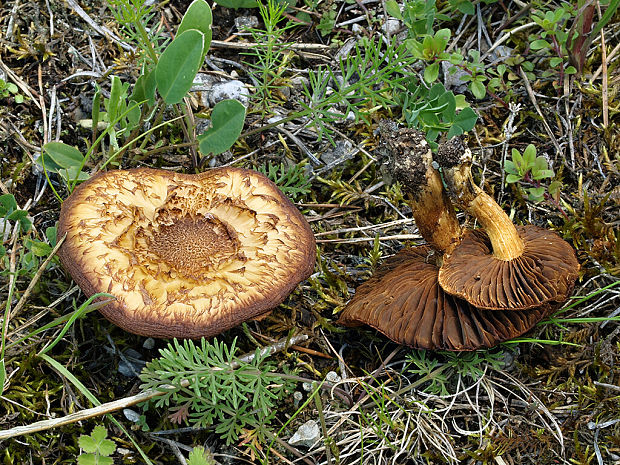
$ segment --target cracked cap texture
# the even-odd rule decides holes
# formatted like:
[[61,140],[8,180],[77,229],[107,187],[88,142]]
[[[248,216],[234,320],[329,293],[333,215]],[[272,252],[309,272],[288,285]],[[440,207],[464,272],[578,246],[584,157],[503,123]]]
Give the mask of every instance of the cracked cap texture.
[[59,252],[60,260],[87,296],[102,292],[112,294],[117,300],[99,309],[104,316],[127,331],[145,336],[194,338],[212,336],[252,318],[265,314],[284,300],[297,284],[312,274],[315,257],[315,240],[308,223],[296,208],[272,182],[258,172],[237,168],[221,168],[194,175],[187,175],[152,169],[117,170],[98,174],[79,186],[63,204],[58,229],[59,238],[67,232],[67,238]]

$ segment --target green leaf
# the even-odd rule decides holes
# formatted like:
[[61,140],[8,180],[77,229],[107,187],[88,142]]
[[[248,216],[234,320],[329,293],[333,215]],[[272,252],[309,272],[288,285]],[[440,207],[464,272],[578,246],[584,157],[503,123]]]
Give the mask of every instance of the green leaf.
[[77,461],[78,465],[98,465],[98,463],[97,456],[91,453],[86,453],[88,454],[83,454],[79,455]]
[[396,0],[387,0],[385,3],[385,8],[387,13],[391,16],[402,21],[403,19],[402,12],[401,14],[400,6]]
[[535,166],[536,154],[536,149],[534,145],[533,144],[529,144],[526,148],[523,154],[523,162],[525,166],[524,167],[528,170]]
[[434,62],[425,68],[424,73],[424,81],[430,84],[431,83],[437,80],[439,72],[439,62]]
[[475,8],[472,2],[468,0],[451,0],[450,3],[453,7],[455,7],[462,13],[466,15],[474,15],[475,13]]
[[111,78],[112,83],[111,86],[110,95],[109,99],[104,99],[104,105],[106,109],[108,117],[108,122],[113,122],[117,120],[119,114],[121,114],[123,110],[121,100],[123,88],[122,82],[118,76],[113,75]]
[[552,178],[555,174],[553,170],[532,170],[532,177],[534,180],[538,180],[546,178]]
[[[43,146],[44,151],[43,154],[47,155],[51,161],[59,167],[64,169],[77,168],[81,167],[84,160],[82,153],[75,147],[59,142],[49,142]],[[48,168],[46,159],[46,168]]]
[[551,195],[555,197],[559,192],[560,188],[561,190],[562,185],[561,181],[556,180],[556,181],[551,182],[548,187],[548,190]]
[[193,448],[188,457],[187,465],[213,465],[214,461],[205,449],[201,445]]
[[522,179],[521,176],[516,175],[512,174],[508,174],[506,178],[506,182],[509,183],[514,183],[518,182]]
[[13,194],[2,194],[0,197],[0,216],[4,217],[9,214],[18,209],[18,206]]
[[115,452],[116,446],[114,442],[106,438],[108,433],[105,427],[101,425],[98,425],[93,428],[91,435],[81,435],[78,439],[78,444],[81,449],[88,453],[96,454],[104,456],[110,456]]
[[472,81],[469,86],[469,88],[472,93],[476,98],[481,99],[485,97],[486,93],[486,87],[481,82],[477,81]]
[[81,435],[78,439],[78,444],[80,448],[86,452],[91,453],[96,453],[97,451],[97,441],[90,436],[86,435]]
[[147,102],[148,105],[152,107],[155,103],[156,80],[154,71],[151,71],[144,74],[140,75],[135,84],[130,99],[136,102]]
[[240,8],[251,8],[258,7],[258,2],[255,0],[217,0],[216,3],[224,7],[237,9]]
[[454,135],[458,134],[452,134],[452,129],[457,126],[462,132],[462,133],[470,131],[475,125],[477,121],[478,117],[474,110],[468,107],[460,111],[456,116],[453,121],[453,125],[446,137],[449,139]]
[[204,36],[199,30],[190,29],[177,36],[164,50],[155,69],[155,75],[159,92],[166,104],[175,104],[180,102],[185,96],[191,87],[197,72],[201,64]]
[[[523,160],[522,156],[518,150],[513,148],[511,152],[513,163],[516,167],[521,174],[521,172],[521,168],[523,164]],[[526,174],[524,173],[522,173],[522,174]]]
[[201,58],[201,63],[202,63],[209,49],[212,38],[212,23],[213,21],[211,8],[209,6],[204,0],[194,0],[187,9],[178,28],[177,35],[179,35],[188,30],[194,29],[202,32],[204,40]]
[[205,155],[211,154],[217,155],[227,150],[232,146],[239,136],[243,127],[245,119],[245,108],[239,101],[232,99],[220,101],[214,108],[211,115],[212,127],[198,137],[200,150]]
[[543,156],[537,156],[534,162],[532,169],[533,170],[537,171],[548,170],[548,164],[546,158]]
[[533,187],[528,189],[529,197],[528,195],[529,200],[535,202],[539,202],[543,200],[544,198],[545,189],[544,187],[534,188]]
[[56,246],[57,240],[57,229],[54,225],[54,227],[50,227],[46,228],[45,235],[49,242],[52,248]]
[[563,62],[563,58],[559,57],[554,57],[549,60],[549,63],[551,67],[555,67],[559,65]]
[[48,244],[44,242],[28,240],[26,244],[28,248],[35,256],[40,257],[47,257],[51,253],[52,247]]
[[504,172],[512,174],[517,175],[519,174],[518,170],[515,165],[515,163],[509,160],[506,160],[504,166]]
[[7,220],[15,221],[19,223],[21,231],[25,232],[29,231],[32,224],[31,220],[28,217],[28,212],[24,210],[16,210],[7,216]]
[[[5,380],[6,380],[6,371],[5,362],[4,358],[0,360],[0,395],[3,393]],[[0,257],[3,255],[0,250]],[[2,247],[1,244],[0,247]]]
[[532,50],[539,50],[545,48],[549,49],[550,47],[551,49],[551,44],[545,40],[541,39],[539,39],[531,42],[530,46]]

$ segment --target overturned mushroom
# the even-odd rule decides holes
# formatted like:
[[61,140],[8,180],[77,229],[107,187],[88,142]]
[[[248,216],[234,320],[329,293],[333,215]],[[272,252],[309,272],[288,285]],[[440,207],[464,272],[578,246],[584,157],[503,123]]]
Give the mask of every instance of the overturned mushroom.
[[530,329],[547,314],[550,308],[543,306],[529,311],[491,311],[478,309],[463,300],[445,293],[437,282],[439,267],[433,262],[437,257],[431,248],[423,246],[404,249],[384,262],[373,276],[356,290],[355,295],[345,308],[339,320],[341,324],[354,327],[365,324],[377,330],[396,342],[412,347],[434,350],[467,351],[493,347],[499,343],[519,336]]
[[482,226],[483,231],[467,231],[458,247],[445,256],[439,275],[439,282],[445,291],[466,300],[477,308],[492,309],[531,309],[550,302],[561,302],[567,299],[572,291],[579,269],[574,249],[554,232],[532,225],[516,227],[498,204],[473,182],[471,174],[471,152],[465,148],[460,140],[455,138],[438,149],[437,159],[442,167],[444,178],[451,193],[457,204],[476,218]]
[[385,262],[369,280],[358,288],[354,296],[342,312],[339,323],[348,326],[369,325],[396,342],[421,349],[472,350],[491,347],[501,342],[518,336],[529,330],[549,312],[550,306],[544,306],[528,311],[487,311],[478,309],[465,301],[445,293],[438,283],[438,272],[444,255],[459,247],[462,232],[451,203],[443,189],[440,175],[432,165],[432,152],[422,133],[409,129],[400,129],[382,125],[383,149],[392,157],[389,173],[401,183],[403,191],[407,196],[420,232],[430,245],[403,249]]
[[68,235],[59,252],[60,259],[75,281],[88,296],[104,291],[113,295],[117,300],[100,309],[104,316],[127,331],[146,336],[195,338],[212,336],[252,318],[265,314],[282,302],[298,283],[310,275],[314,267],[315,245],[313,233],[302,215],[271,181],[255,171],[236,168],[221,168],[194,175],[187,175],[152,169],[117,170],[99,174],[80,185],[62,205],[58,231],[59,236]]

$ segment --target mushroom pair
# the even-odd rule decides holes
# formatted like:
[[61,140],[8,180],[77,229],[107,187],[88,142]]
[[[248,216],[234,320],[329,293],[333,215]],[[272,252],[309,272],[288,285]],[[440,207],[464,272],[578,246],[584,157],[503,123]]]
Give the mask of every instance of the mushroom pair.
[[382,149],[390,158],[390,175],[402,185],[420,232],[428,244],[404,249],[386,261],[368,281],[360,286],[341,314],[339,322],[347,326],[369,325],[396,342],[415,348],[460,351],[488,348],[525,333],[569,296],[577,276],[579,266],[573,249],[555,233],[535,226],[515,227],[498,204],[473,183],[471,176],[471,155],[457,138],[439,147],[437,158],[450,195],[457,205],[475,216],[482,226],[481,230],[463,231],[460,225],[439,173],[434,167],[431,150],[422,133],[412,129],[398,129],[392,124],[381,124]]
[[297,284],[313,272],[315,257],[315,240],[307,221],[274,183],[258,172],[237,168],[218,168],[194,176],[153,169],[116,170],[98,174],[80,185],[62,205],[58,229],[58,236],[68,235],[59,252],[60,260],[87,296],[102,292],[112,294],[116,300],[100,309],[104,316],[127,331],[145,336],[194,338],[213,336],[247,320],[265,315],[284,300]]

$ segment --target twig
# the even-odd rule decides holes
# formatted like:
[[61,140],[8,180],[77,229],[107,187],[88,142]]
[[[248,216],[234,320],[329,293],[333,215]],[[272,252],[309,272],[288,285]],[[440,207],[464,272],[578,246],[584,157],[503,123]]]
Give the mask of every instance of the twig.
[[[611,61],[620,50],[620,44],[619,44],[607,55],[607,59],[603,61],[603,63],[607,63],[611,62]],[[592,76],[590,79],[589,84],[592,85],[594,81],[598,78],[599,74],[601,74],[603,65],[601,64],[594,74]]]
[[[257,46],[255,43],[247,42],[232,42],[216,40],[212,40],[210,46],[212,48],[221,48],[244,49],[251,49]],[[309,43],[294,43],[292,44],[286,44],[286,47],[294,50],[305,51],[328,51],[334,48],[328,45]]]
[[[528,94],[537,112],[541,118],[543,125],[555,148],[558,154],[562,155],[562,151],[549,125],[538,104],[534,93],[528,78],[522,68],[519,68],[520,73],[525,85]],[[573,167],[574,169],[574,162]]]
[[121,46],[124,50],[134,51],[133,47],[124,42],[109,29],[105,26],[101,26],[94,21],[82,8],[75,0],[66,0],[69,5],[73,10],[77,14],[93,29],[102,36],[111,38],[115,42]]
[[[0,430],[0,440],[22,435],[28,434],[74,423],[80,421],[110,413],[140,403],[148,401],[165,393],[164,389],[173,389],[175,386],[165,385],[160,387],[164,390],[150,389],[136,395],[127,397],[106,403],[59,418],[36,422],[29,425],[20,426],[4,430]],[[261,356],[268,354],[272,354],[282,350],[292,344],[297,344],[306,340],[309,336],[301,334],[263,348],[260,352]],[[250,353],[243,356],[239,357],[238,361],[230,364],[230,368],[234,369],[238,367],[240,363],[247,363],[254,359],[256,353]],[[186,387],[190,384],[189,380],[185,379],[180,382],[182,387]]]
[[[373,241],[377,238],[373,237],[357,237],[359,238],[341,239],[319,239],[315,241],[318,243],[348,243],[369,242]],[[381,236],[377,239],[380,241],[397,240],[417,240],[421,239],[421,235],[417,234],[400,234],[402,235],[385,236]]]
[[[602,97],[603,124],[603,128],[607,128],[609,124],[609,117],[608,84],[608,80],[607,59],[605,38],[603,29],[602,28],[600,33],[601,47],[601,56],[602,78],[602,87],[601,91]],[[602,16],[600,6],[600,2],[596,1],[596,7],[600,19]]]

